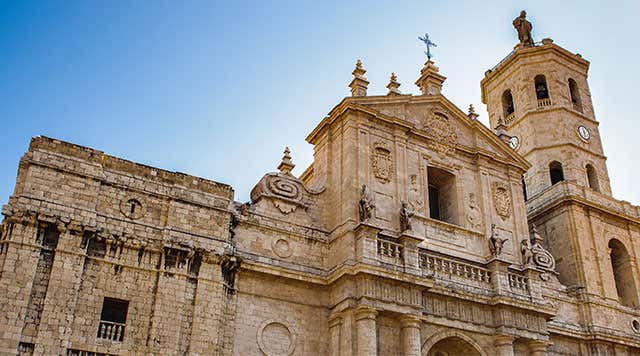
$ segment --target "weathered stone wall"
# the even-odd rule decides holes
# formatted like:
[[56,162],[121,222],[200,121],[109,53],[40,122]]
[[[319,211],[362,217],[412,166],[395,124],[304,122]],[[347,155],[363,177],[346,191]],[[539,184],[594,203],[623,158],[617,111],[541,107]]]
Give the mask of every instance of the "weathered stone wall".
[[[234,193],[229,187],[197,178],[144,166],[108,156],[98,151],[42,137],[36,137],[21,162],[15,192],[4,210],[0,288],[2,317],[0,351],[12,353],[19,347],[37,354],[63,354],[69,349],[110,353],[147,353],[162,349],[164,354],[204,353],[215,351],[218,346],[209,334],[219,327],[223,304],[223,291],[219,265],[215,262],[229,244],[230,205]],[[129,301],[127,320],[122,343],[98,338],[101,308],[105,297]],[[177,255],[175,262],[167,262],[170,254]]]

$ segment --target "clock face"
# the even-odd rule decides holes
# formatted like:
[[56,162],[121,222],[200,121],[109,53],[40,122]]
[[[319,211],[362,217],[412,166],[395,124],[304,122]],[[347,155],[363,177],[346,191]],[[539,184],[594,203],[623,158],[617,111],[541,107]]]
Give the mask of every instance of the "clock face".
[[517,136],[514,136],[509,139],[509,144],[512,149],[516,149],[518,148],[520,144],[519,139]]
[[588,141],[590,138],[590,131],[584,126],[579,126],[578,131],[579,135],[583,140]]

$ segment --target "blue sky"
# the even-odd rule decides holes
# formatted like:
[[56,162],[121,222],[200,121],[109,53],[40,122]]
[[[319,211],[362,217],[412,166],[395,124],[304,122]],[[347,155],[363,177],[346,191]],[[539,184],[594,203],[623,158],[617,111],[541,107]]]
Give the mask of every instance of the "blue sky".
[[32,136],[45,135],[98,149],[129,160],[232,184],[237,200],[246,201],[251,189],[264,173],[275,170],[285,145],[290,146],[298,174],[312,161],[312,147],[303,139],[338,101],[347,94],[355,59],[363,58],[372,94],[384,94],[390,72],[396,71],[404,93],[418,93],[413,84],[425,59],[417,36],[428,31],[436,44],[435,60],[446,77],[444,94],[463,110],[472,102],[486,124],[486,111],[480,100],[480,82],[485,72],[507,54],[518,40],[510,22],[524,7],[534,26],[534,39],[553,38],[556,43],[591,60],[590,86],[607,156],[614,196],[640,204],[640,189],[634,184],[640,176],[636,155],[639,151],[636,83],[640,77],[636,18],[640,10],[640,1],[556,1],[328,1],[0,1],[0,121],[0,202],[6,202],[13,190],[18,163]]

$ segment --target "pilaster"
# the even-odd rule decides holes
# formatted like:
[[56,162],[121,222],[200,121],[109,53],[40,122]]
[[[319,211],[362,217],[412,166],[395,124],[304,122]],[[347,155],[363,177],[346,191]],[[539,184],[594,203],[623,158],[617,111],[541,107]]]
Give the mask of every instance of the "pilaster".
[[531,354],[531,356],[546,356],[548,353],[548,348],[551,344],[550,342],[539,340],[533,340],[528,343],[528,344]]
[[417,316],[411,315],[405,315],[400,319],[401,323],[402,343],[403,356],[420,356],[421,354],[420,324],[420,320]]
[[496,348],[496,356],[514,356],[514,352],[513,343],[515,339],[513,336],[505,335],[499,335],[495,337],[494,344]]
[[359,356],[373,356],[377,355],[377,343],[376,322],[376,318],[379,312],[375,309],[367,306],[359,306],[355,311],[356,328],[357,354]]

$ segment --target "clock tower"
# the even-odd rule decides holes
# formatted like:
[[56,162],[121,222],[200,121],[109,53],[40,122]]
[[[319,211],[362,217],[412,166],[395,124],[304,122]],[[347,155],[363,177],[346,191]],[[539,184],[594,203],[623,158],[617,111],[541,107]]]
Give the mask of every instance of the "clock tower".
[[483,102],[487,105],[491,127],[509,143],[512,147],[532,164],[532,168],[524,175],[526,193],[529,198],[537,195],[559,182],[570,181],[606,195],[611,195],[609,179],[597,121],[595,117],[587,79],[589,64],[581,55],[572,53],[553,43],[552,39],[543,39],[541,43],[522,42],[496,66],[486,72],[481,84]]

